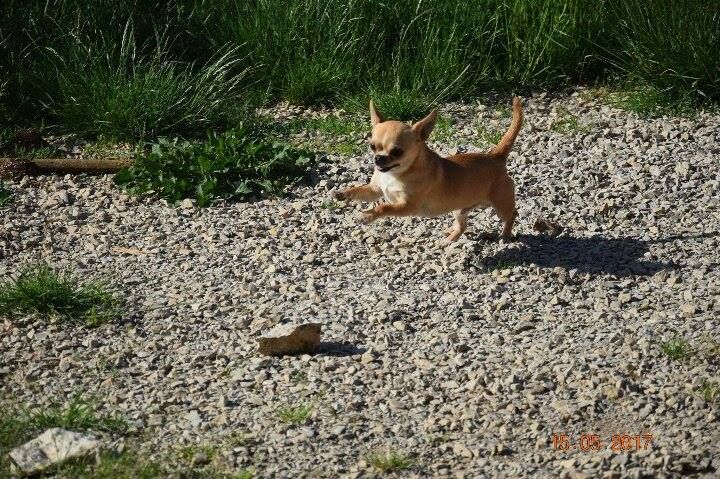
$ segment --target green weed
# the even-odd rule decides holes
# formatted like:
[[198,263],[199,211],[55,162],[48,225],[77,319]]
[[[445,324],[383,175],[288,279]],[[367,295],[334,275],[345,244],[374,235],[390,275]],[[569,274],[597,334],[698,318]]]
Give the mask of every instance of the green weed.
[[192,142],[176,140],[164,140],[154,146],[151,153],[140,156],[131,167],[118,173],[115,177],[115,182],[123,186],[132,194],[142,194],[152,192],[175,203],[186,198],[194,198],[199,206],[207,206],[213,199],[242,200],[263,195],[281,195],[284,187],[305,177],[307,167],[315,160],[314,153],[293,148],[288,145],[257,139],[258,135],[242,125],[223,134],[211,133],[205,142]]
[[412,461],[406,456],[402,454],[390,451],[382,453],[378,452],[372,453],[367,456],[367,461],[375,468],[381,472],[386,473],[408,469],[412,465]]
[[697,391],[696,390],[697,394],[710,404],[713,404],[720,401],[720,384],[712,382],[705,380]]
[[301,405],[299,406],[291,406],[283,407],[278,410],[278,417],[282,422],[296,425],[305,423],[313,412],[311,406]]
[[676,337],[660,343],[660,348],[663,353],[671,359],[678,360],[686,359],[692,355],[694,351],[690,344],[686,341],[684,339]]
[[21,270],[16,278],[0,283],[0,315],[11,318],[21,314],[35,314],[42,318],[82,324],[93,327],[113,319],[119,316],[119,299],[107,289],[106,284],[98,281],[82,282],[69,271],[52,269],[47,263],[40,263]]

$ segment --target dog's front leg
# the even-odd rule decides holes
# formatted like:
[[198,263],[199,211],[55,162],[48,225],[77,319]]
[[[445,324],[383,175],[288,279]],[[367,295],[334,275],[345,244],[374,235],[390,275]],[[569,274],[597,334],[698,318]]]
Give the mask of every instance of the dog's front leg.
[[382,191],[372,184],[368,184],[356,187],[352,187],[342,190],[333,190],[331,193],[331,197],[336,200],[351,200],[369,202],[376,201],[382,197]]
[[415,206],[406,202],[400,203],[383,203],[362,212],[358,218],[359,222],[364,224],[368,224],[382,217],[391,216],[408,216],[413,214],[416,210]]

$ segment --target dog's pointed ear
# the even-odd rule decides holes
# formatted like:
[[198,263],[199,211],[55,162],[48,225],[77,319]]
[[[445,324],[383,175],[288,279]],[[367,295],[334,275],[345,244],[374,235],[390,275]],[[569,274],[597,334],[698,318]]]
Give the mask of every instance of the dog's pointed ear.
[[385,121],[383,117],[379,112],[375,106],[371,98],[369,108],[370,108],[371,122],[372,126],[374,126]]
[[412,127],[415,131],[419,133],[424,142],[429,138],[437,120],[437,110],[435,109],[424,118],[415,123]]

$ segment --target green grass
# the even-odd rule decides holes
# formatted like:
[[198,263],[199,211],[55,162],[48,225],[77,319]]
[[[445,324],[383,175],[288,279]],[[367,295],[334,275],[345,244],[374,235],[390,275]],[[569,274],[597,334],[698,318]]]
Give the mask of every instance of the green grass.
[[[87,58],[76,59],[67,69],[67,75],[60,78],[58,101],[51,105],[50,115],[56,118],[62,130],[91,136],[106,135],[122,139],[154,138],[163,134],[192,134],[208,127],[225,124],[223,116],[228,114],[227,105],[239,101],[239,86],[245,70],[238,71],[240,59],[234,49],[222,52],[197,69],[190,65],[164,61],[156,55],[146,58],[136,59],[133,45],[121,49],[115,64],[107,65],[105,59]],[[68,58],[62,58],[61,62],[68,62]]]
[[62,155],[59,154],[58,150],[52,147],[42,147],[29,150],[19,148],[14,150],[13,155],[19,158],[28,159],[55,158]]
[[95,141],[89,142],[83,146],[83,154],[84,158],[101,159],[107,159],[130,158],[137,157],[143,153],[145,145],[141,142],[124,142],[117,138],[100,136]]
[[[179,472],[182,477],[214,479],[251,479],[255,474],[252,468],[233,472],[218,468],[212,462],[221,447],[235,447],[246,443],[242,435],[232,435],[220,446],[193,446],[180,449],[180,461],[175,457],[166,457],[161,460],[149,460],[132,441],[126,442],[124,451],[100,450],[97,463],[95,457],[87,458],[62,465],[47,471],[51,476],[66,479],[157,479],[169,477]],[[46,407],[24,408],[0,404],[0,477],[11,477],[9,451],[35,437],[50,428],[57,427],[79,432],[87,432],[92,434],[105,433],[115,436],[127,435],[130,425],[122,416],[99,412],[97,401],[75,396],[68,404],[61,406],[56,404]],[[193,465],[192,460],[197,452],[204,452],[211,462],[207,465]]]
[[343,208],[344,204],[341,202],[333,200],[327,200],[320,204],[320,208],[331,210],[339,210]]
[[688,342],[681,338],[676,337],[660,343],[660,349],[668,358],[675,360],[681,360],[690,357],[694,352],[694,350]]
[[717,98],[720,93],[720,19],[720,3],[697,0],[688,0],[681,2],[671,2],[663,0],[607,1],[607,27],[602,55],[615,70],[617,74],[657,92],[656,101],[678,101],[682,103]]
[[493,146],[499,143],[504,133],[500,130],[486,125],[484,122],[478,121],[476,124],[477,134],[481,141],[488,146]]
[[[200,444],[190,445],[180,448],[178,452],[179,459],[169,460],[175,466],[180,466],[182,477],[188,477],[200,479],[251,479],[255,474],[254,469],[245,469],[241,471],[232,472],[225,466],[218,464],[217,460],[222,449],[229,449],[247,444],[247,442],[240,433],[229,437],[219,444]],[[194,460],[199,454],[204,455],[207,462],[203,464],[195,464]]]
[[[367,147],[365,142],[357,143],[370,128],[369,120],[361,121],[354,117],[350,118],[341,118],[334,116],[329,116],[324,118],[303,118],[293,119],[286,122],[273,124],[264,119],[263,121],[270,134],[276,133],[297,147],[349,156],[363,152]],[[298,139],[291,135],[300,133],[309,134],[309,138]]]
[[13,195],[11,191],[7,187],[1,179],[0,182],[0,207],[6,206],[10,204],[13,200]]
[[[66,406],[54,405],[29,409],[6,406],[0,408],[0,476],[5,477],[3,473],[9,470],[10,465],[7,453],[14,448],[24,443],[50,428],[58,427],[79,432],[87,431],[92,432],[103,432],[115,434],[125,434],[130,426],[125,419],[119,416],[100,413],[95,402],[85,399],[81,396],[76,396]],[[112,477],[107,475],[99,477]],[[75,477],[73,474],[67,477]]]
[[454,132],[453,123],[452,119],[444,115],[440,115],[437,120],[434,128],[431,134],[431,140],[433,140],[444,143],[448,143],[451,142]]
[[714,403],[720,402],[720,384],[704,380],[699,389],[695,392],[706,401],[711,404],[716,404]]
[[94,327],[111,320],[119,316],[119,299],[108,290],[105,283],[95,281],[81,282],[71,271],[54,269],[46,263],[39,263],[20,270],[16,278],[0,282],[0,315],[11,318],[21,315],[36,315],[41,318],[79,324]]
[[323,118],[316,118],[294,119],[286,123],[285,127],[290,133],[298,132],[315,131],[327,135],[351,135],[364,132],[370,128],[370,122],[361,122],[354,118],[341,118],[334,116],[328,116]]
[[123,417],[112,415],[105,415],[98,413],[96,404],[80,396],[75,396],[68,405],[63,407],[55,406],[35,410],[26,414],[27,427],[40,431],[55,427],[78,431],[84,431],[88,430],[123,434],[128,431],[129,425]]
[[412,466],[412,461],[406,456],[402,454],[390,451],[385,452],[375,452],[368,455],[367,460],[374,468],[383,473],[388,473],[407,469]]
[[168,472],[166,468],[155,462],[147,460],[142,454],[135,450],[129,449],[121,453],[107,452],[101,452],[99,456],[99,462],[96,463],[94,458],[81,462],[72,463],[59,468],[56,473],[57,477],[71,479],[157,479],[168,477]]
[[507,261],[501,260],[496,262],[492,266],[492,270],[497,270],[498,271],[508,269],[512,269],[516,267],[521,265],[521,263],[520,262],[512,261]]
[[512,114],[511,109],[505,104],[494,109],[492,113],[492,120],[484,116],[476,120],[475,124],[478,137],[486,146],[494,146],[500,141],[506,130],[501,124],[508,124]]
[[305,423],[310,417],[313,410],[310,406],[304,405],[297,406],[288,406],[280,408],[277,412],[278,417],[281,422],[296,425]]
[[369,93],[345,100],[344,106],[348,111],[369,116],[369,99],[372,99],[378,109],[387,120],[396,120],[411,123],[423,118],[431,111],[434,105],[432,101],[422,92],[415,90],[389,89],[373,88]]
[[573,115],[566,107],[560,106],[557,110],[557,117],[552,124],[550,128],[552,131],[563,134],[580,133],[588,132],[590,128],[589,126],[580,124],[577,116]]
[[644,117],[671,116],[692,116],[696,111],[693,107],[692,99],[686,94],[673,94],[662,91],[654,87],[645,85],[646,86],[627,86],[607,94],[608,103],[616,107],[625,110],[634,112]]

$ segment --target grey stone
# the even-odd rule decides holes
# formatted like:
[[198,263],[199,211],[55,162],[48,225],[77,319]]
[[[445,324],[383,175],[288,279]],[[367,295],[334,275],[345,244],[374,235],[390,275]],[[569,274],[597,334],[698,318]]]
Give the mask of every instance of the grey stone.
[[51,467],[60,465],[72,460],[92,455],[99,449],[100,443],[94,436],[87,434],[70,431],[59,428],[53,428],[47,430],[40,435],[26,443],[10,451],[9,456],[17,467],[25,474],[30,475],[39,473]]
[[259,346],[258,350],[260,354],[272,356],[287,355],[310,354],[316,353],[320,345],[321,335],[321,325],[318,323],[306,323],[302,324],[296,324],[280,325],[262,335],[258,340]]

